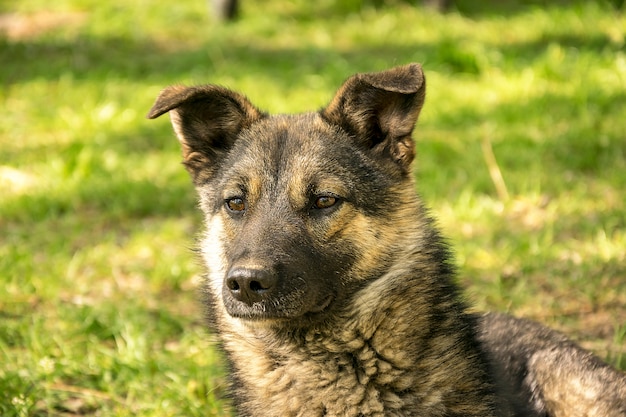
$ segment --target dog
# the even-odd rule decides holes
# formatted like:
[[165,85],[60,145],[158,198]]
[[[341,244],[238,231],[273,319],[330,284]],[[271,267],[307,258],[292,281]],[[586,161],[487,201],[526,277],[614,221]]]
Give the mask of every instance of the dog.
[[245,96],[220,86],[171,86],[162,91],[148,115],[152,119],[168,112],[182,149],[183,163],[192,178],[206,222],[199,251],[208,269],[205,294],[210,326],[217,334],[230,366],[231,399],[240,416],[423,416],[491,416],[626,417],[626,376],[557,333],[537,324],[497,313],[471,314],[457,284],[450,250],[416,191],[412,169],[415,150],[412,134],[425,99],[425,78],[420,64],[410,64],[380,72],[357,74],[347,79],[328,106],[316,112],[293,115],[270,115],[256,108]]

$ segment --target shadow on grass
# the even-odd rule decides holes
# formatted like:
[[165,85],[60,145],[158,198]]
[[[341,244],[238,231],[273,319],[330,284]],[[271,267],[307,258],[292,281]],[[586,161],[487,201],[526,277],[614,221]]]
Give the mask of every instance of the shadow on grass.
[[[338,72],[324,69],[348,62],[350,71],[371,71],[373,59],[393,65],[415,60],[424,63],[427,68],[448,73],[480,74],[482,57],[463,49],[461,40],[452,38],[439,43],[417,43],[410,45],[389,42],[378,46],[365,46],[344,51],[330,48],[318,48],[305,45],[301,48],[269,47],[246,38],[213,41],[196,48],[181,46],[179,50],[151,41],[130,41],[126,37],[98,39],[82,36],[71,42],[55,40],[33,40],[11,41],[0,37],[0,60],[3,64],[3,85],[7,86],[32,79],[56,80],[63,76],[71,75],[76,81],[104,81],[113,78],[175,82],[180,80],[182,74],[206,74],[206,82],[210,81],[212,73],[226,72],[235,78],[245,75],[259,74],[284,88],[297,85],[303,74],[323,74],[327,81],[334,84],[343,80],[331,77]],[[548,45],[554,44],[583,51],[596,52],[614,52],[622,47],[611,43],[609,37],[600,35],[588,36],[555,33],[534,42],[492,47],[514,66],[524,67],[539,57]]]
[[[532,8],[547,8],[572,7],[583,2],[575,0],[485,0],[481,1],[463,0],[451,0],[451,10],[455,10],[467,16],[475,18],[483,17],[498,16],[510,17],[516,14],[525,12]],[[624,0],[607,0],[603,1],[597,2],[620,11],[623,8]]]

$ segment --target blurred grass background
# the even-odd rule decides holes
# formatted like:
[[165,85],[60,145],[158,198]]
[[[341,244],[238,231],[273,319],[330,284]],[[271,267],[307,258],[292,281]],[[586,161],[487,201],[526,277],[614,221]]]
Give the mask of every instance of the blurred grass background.
[[0,0],[0,416],[195,416],[228,415],[220,399],[224,386],[222,362],[204,328],[197,292],[201,271],[193,253],[194,237],[201,224],[192,187],[180,162],[178,145],[166,118],[148,122],[144,117],[162,86],[177,83],[219,83],[244,92],[260,107],[273,112],[297,112],[323,107],[346,76],[414,61],[423,63],[428,81],[428,99],[415,135],[418,145],[416,172],[419,189],[457,251],[460,279],[477,309],[503,310],[559,328],[618,367],[626,370],[626,22],[620,2],[586,1],[460,1],[444,14],[404,1],[244,0],[239,20],[224,25],[212,21],[205,0],[176,1]]

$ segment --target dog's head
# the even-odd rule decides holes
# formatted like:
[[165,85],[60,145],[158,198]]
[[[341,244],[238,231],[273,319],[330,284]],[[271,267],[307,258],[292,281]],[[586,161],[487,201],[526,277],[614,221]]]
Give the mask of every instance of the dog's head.
[[347,80],[327,107],[316,113],[270,116],[256,108],[242,95],[218,86],[168,87],[160,95],[147,117],[154,118],[168,112],[182,147],[183,161],[195,184],[207,222],[207,233],[203,236],[202,251],[210,272],[209,287],[221,310],[236,318],[295,322],[323,317],[325,312],[339,308],[353,290],[383,275],[397,254],[404,228],[417,221],[407,215],[415,211],[417,203],[412,186],[411,163],[414,157],[414,144],[411,136],[424,100],[425,84],[421,66],[412,64],[377,73],[357,74]]

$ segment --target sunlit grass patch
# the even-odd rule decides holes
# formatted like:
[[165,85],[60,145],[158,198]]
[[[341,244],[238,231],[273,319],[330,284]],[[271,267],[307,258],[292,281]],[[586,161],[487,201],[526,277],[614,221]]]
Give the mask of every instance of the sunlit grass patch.
[[166,118],[148,122],[144,117],[161,88],[172,83],[217,83],[242,91],[262,108],[274,112],[300,112],[325,106],[340,83],[353,72],[378,70],[412,61],[423,62],[428,84],[427,102],[415,135],[417,143],[416,184],[456,250],[459,278],[475,308],[508,311],[556,326],[621,368],[625,368],[626,279],[624,199],[626,160],[623,120],[626,109],[625,17],[608,2],[458,2],[455,9],[442,14],[402,1],[244,1],[240,20],[222,26],[211,21],[206,2],[148,3],[142,0],[93,4],[90,0],[27,1],[2,5],[0,23],[0,101],[3,110],[0,131],[0,415],[7,416],[77,415],[128,416],[224,415],[223,394],[225,382],[222,360],[204,326],[199,290],[202,271],[193,248],[201,222],[191,184],[180,162],[179,147]]

